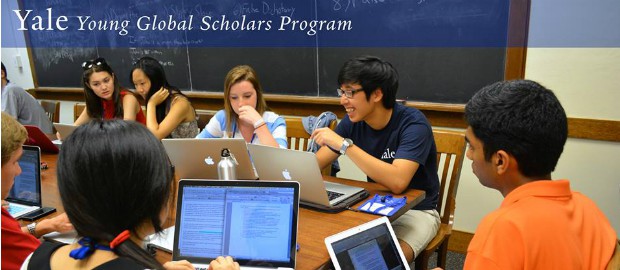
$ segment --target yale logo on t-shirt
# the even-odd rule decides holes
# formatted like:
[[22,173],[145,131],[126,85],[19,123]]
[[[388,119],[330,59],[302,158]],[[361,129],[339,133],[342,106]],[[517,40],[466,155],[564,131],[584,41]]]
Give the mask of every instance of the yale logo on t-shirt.
[[390,148],[387,148],[384,152],[381,157],[381,159],[394,159],[395,155],[395,151],[390,151]]

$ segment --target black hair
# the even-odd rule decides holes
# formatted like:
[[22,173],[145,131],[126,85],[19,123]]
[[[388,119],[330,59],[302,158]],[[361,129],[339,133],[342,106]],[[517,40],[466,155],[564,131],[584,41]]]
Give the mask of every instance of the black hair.
[[[151,224],[157,233],[163,231],[160,216],[170,203],[170,196],[173,191],[173,169],[161,142],[144,126],[136,121],[113,120],[94,120],[77,128],[64,142],[57,162],[58,186],[64,209],[78,234],[83,237],[89,237],[98,242],[110,242],[119,234],[127,229],[134,235],[144,239],[145,235],[138,235],[137,229],[146,222]],[[114,251],[117,255],[129,258],[147,268],[162,269],[164,268],[145,250],[132,241],[128,240],[121,243]]]
[[115,110],[114,115],[117,118],[123,118],[123,109],[120,94],[121,90],[119,82],[112,69],[107,63],[103,57],[86,61],[82,64],[83,69],[82,82],[83,86],[87,112],[91,119],[103,119],[103,110],[102,99],[98,96],[97,96],[89,85],[89,80],[92,74],[96,72],[108,72],[114,79],[114,88],[112,98]]
[[171,85],[167,80],[163,66],[159,62],[159,61],[151,57],[146,56],[141,58],[135,63],[133,68],[130,73],[130,81],[133,82],[133,72],[137,69],[142,70],[149,79],[151,83],[151,86],[146,96],[145,103],[148,104],[148,102],[153,95],[163,87],[169,91],[169,95],[167,99],[156,107],[156,118],[158,123],[161,123],[169,111],[172,100],[177,96],[180,95],[187,98],[177,87]]
[[362,56],[347,61],[340,70],[338,77],[338,86],[347,83],[356,83],[361,85],[366,95],[366,99],[369,100],[371,93],[380,88],[383,93],[383,106],[388,109],[393,108],[396,100],[396,94],[399,84],[399,75],[395,68],[388,62],[374,56]]
[[465,117],[474,134],[482,141],[486,161],[490,160],[491,156],[499,150],[503,150],[514,156],[518,163],[519,171],[526,177],[543,177],[549,175],[555,168],[566,141],[568,131],[566,114],[559,101],[552,91],[533,81],[527,80],[515,80],[513,81],[502,81],[484,87],[473,96],[465,107]]
[[7,82],[11,82],[8,80],[8,74],[4,65],[2,62],[0,62],[1,66],[1,70],[5,73],[5,77],[7,81]]

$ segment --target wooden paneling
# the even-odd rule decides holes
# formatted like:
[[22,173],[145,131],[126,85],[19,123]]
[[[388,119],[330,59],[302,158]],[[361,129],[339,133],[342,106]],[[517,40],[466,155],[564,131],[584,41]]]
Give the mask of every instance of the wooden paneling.
[[620,142],[620,121],[614,120],[595,119],[575,118],[568,118],[568,129],[569,137],[588,139]]
[[523,0],[521,1],[510,1],[508,35],[504,78],[505,80],[522,79],[525,77],[525,68],[527,47],[530,11],[530,0]]
[[[331,97],[312,97],[281,95],[265,95],[269,107],[277,113],[283,115],[304,116],[313,115],[317,116],[324,111],[332,111],[341,119],[344,115],[344,111],[337,98]],[[568,121],[569,127],[569,137],[596,140],[620,142],[620,120],[615,120],[576,118],[569,117]],[[407,102],[406,105],[417,108],[423,112],[429,120],[432,126],[454,128],[466,128],[464,117],[464,104],[446,104],[422,102]],[[37,98],[40,99],[84,102],[83,90],[74,88],[39,88],[33,89]],[[196,109],[211,110],[219,110],[223,108],[223,93],[215,92],[185,92]]]

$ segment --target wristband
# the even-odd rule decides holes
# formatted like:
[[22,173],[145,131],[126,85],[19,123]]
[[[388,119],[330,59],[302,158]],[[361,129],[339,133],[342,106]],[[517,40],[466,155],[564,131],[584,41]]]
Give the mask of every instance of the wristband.
[[256,129],[266,124],[262,118],[258,120],[253,124],[254,129]]

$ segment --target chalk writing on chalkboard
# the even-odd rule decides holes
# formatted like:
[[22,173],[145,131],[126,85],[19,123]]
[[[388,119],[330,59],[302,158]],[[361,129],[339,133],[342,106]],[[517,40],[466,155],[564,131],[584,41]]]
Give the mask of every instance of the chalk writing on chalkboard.
[[[47,8],[53,8],[52,21],[63,15],[68,17],[66,27],[75,28],[83,27],[84,31],[27,31],[31,44],[48,44],[40,48],[33,46],[33,60],[39,86],[81,87],[79,62],[99,56],[107,57],[123,85],[131,87],[128,76],[134,62],[142,56],[152,56],[161,61],[171,82],[184,90],[201,91],[222,91],[224,77],[229,69],[238,64],[250,64],[257,70],[266,93],[312,96],[335,96],[336,78],[339,69],[346,60],[361,55],[376,55],[393,63],[400,75],[400,88],[397,97],[415,100],[454,103],[463,103],[481,86],[503,78],[507,43],[508,21],[510,1],[484,0],[334,0],[317,1],[297,0],[284,1],[268,0],[216,1],[192,0],[118,0],[102,1],[47,0],[43,1],[24,1],[22,10],[33,10],[29,16],[47,16]],[[336,28],[341,21],[344,28],[334,31],[326,30],[331,21]]]

